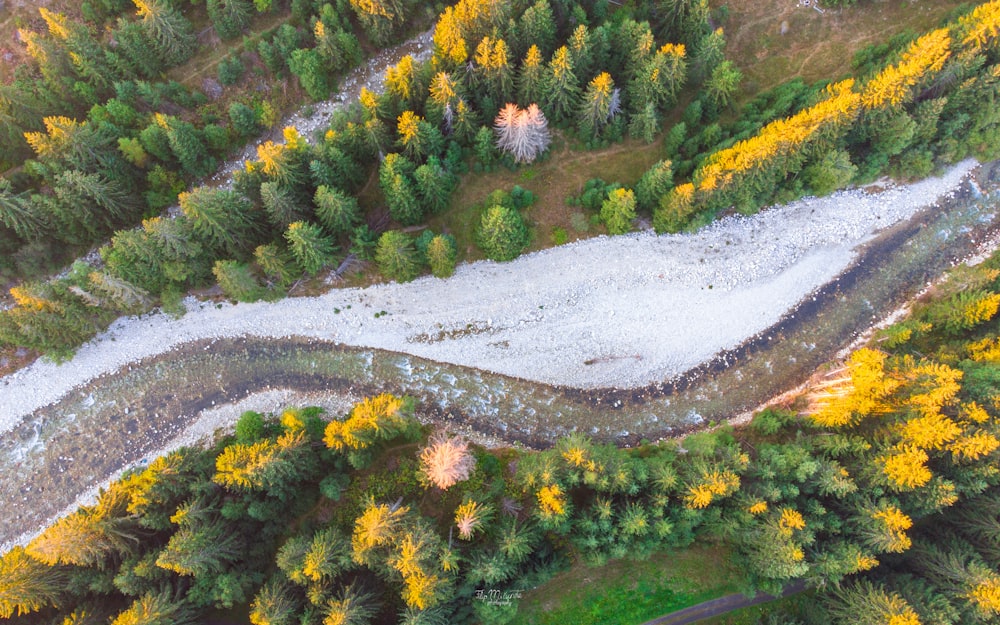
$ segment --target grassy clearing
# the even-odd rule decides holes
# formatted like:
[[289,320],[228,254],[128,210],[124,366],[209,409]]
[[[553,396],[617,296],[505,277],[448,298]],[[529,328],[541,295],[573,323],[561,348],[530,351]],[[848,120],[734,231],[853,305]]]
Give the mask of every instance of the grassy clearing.
[[[728,7],[729,17],[723,25],[728,41],[726,56],[736,62],[745,75],[744,91],[749,98],[757,91],[771,88],[798,76],[809,82],[825,79],[836,80],[849,74],[854,53],[867,45],[882,43],[899,33],[909,30],[919,33],[936,27],[959,6],[966,3],[961,0],[916,0],[910,1],[864,0],[854,7],[842,9],[825,9],[822,14],[812,7],[799,6],[798,0],[737,0],[729,2],[712,2]],[[787,32],[781,34],[784,23]]]
[[730,565],[727,551],[717,546],[696,546],[679,552],[658,554],[645,561],[618,560],[596,569],[579,563],[537,588],[523,594],[514,625],[558,625],[569,623],[577,625],[637,625],[658,616],[736,591],[739,580],[737,572]]
[[436,232],[444,231],[456,236],[460,260],[469,261],[484,258],[474,243],[474,234],[477,227],[485,198],[496,189],[510,190],[516,184],[537,195],[536,203],[526,212],[533,232],[530,251],[551,247],[555,228],[566,230],[568,242],[605,232],[603,226],[591,224],[583,209],[567,206],[565,201],[568,196],[579,194],[587,180],[598,177],[632,186],[647,169],[662,158],[662,140],[647,144],[630,139],[598,150],[582,151],[573,148],[562,135],[557,132],[550,152],[544,160],[511,171],[503,168],[488,174],[472,173],[464,175],[452,197],[449,209],[444,214],[431,218],[429,225]]

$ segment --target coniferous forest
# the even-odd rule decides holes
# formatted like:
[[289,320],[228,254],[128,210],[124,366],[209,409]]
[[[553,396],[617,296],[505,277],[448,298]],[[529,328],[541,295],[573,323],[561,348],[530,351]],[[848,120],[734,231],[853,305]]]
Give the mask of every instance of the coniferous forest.
[[[63,359],[118,318],[161,308],[182,315],[185,294],[215,284],[229,300],[251,301],[284,297],[295,284],[352,260],[370,262],[388,280],[450,275],[463,253],[452,233],[411,229],[448,213],[460,180],[547,159],[555,139],[587,151],[625,140],[662,143],[662,158],[631,186],[596,178],[566,202],[587,208],[610,235],[625,233],[643,216],[661,233],[695,229],[719,216],[889,177],[914,180],[970,156],[985,162],[1000,156],[1000,0],[961,7],[935,30],[903,34],[857,53],[851,74],[811,84],[796,80],[750,95],[726,49],[725,12],[703,0],[609,3],[604,0],[466,0],[434,7],[411,0],[86,0],[71,15],[44,8],[18,31],[24,58],[0,90],[0,278],[10,287],[11,305],[0,311],[0,345]],[[17,623],[193,624],[219,618],[262,624],[508,623],[518,607],[478,601],[477,590],[519,591],[536,586],[573,563],[593,565],[706,543],[727,548],[749,594],[799,584],[816,599],[788,614],[776,610],[767,623],[909,625],[993,623],[1000,619],[1000,372],[1000,255],[980,265],[957,268],[901,320],[855,351],[794,402],[761,411],[742,429],[724,426],[673,441],[622,449],[575,434],[548,450],[488,449],[415,420],[413,400],[387,395],[368,398],[343,415],[305,407],[267,415],[248,412],[210,447],[180,449],[120,477],[96,499],[0,559],[0,619]],[[384,92],[366,89],[314,139],[286,127],[282,141],[265,141],[227,187],[209,180],[220,164],[268,128],[298,99],[326,100],[349,69],[420,28],[434,28],[430,60],[406,56],[386,72]],[[532,244],[524,213],[537,198],[515,185],[484,196],[474,243],[484,258],[511,261]],[[240,45],[221,59],[207,89],[180,82],[172,72],[197,58],[205,34]]]

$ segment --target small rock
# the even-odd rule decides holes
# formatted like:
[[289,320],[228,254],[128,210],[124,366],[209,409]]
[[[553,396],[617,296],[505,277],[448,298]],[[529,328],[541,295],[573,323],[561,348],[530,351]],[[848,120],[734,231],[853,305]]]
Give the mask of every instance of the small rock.
[[790,29],[789,24],[787,20],[783,20],[780,25],[780,33],[781,35],[785,35],[789,30]]

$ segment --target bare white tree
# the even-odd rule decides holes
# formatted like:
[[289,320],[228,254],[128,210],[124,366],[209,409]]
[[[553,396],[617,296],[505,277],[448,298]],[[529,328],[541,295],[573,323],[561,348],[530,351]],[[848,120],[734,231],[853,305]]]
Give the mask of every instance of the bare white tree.
[[429,438],[428,445],[420,453],[421,468],[428,481],[441,489],[446,489],[458,482],[468,479],[475,467],[475,459],[469,451],[469,442],[460,436],[451,437],[445,432],[437,432]]
[[518,163],[530,163],[549,147],[550,135],[547,125],[547,119],[535,103],[530,104],[527,109],[520,109],[515,104],[509,103],[499,111],[494,123],[494,128],[497,135],[497,144],[498,148],[511,154]]

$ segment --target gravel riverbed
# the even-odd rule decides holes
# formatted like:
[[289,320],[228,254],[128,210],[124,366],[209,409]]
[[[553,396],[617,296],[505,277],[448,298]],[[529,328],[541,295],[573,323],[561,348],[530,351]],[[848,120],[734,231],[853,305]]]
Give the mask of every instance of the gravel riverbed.
[[941,176],[876,192],[852,190],[772,208],[750,217],[730,216],[694,233],[659,236],[647,231],[616,237],[599,237],[530,254],[508,263],[480,262],[462,265],[448,281],[427,276],[406,284],[391,283],[364,288],[337,289],[319,297],[291,298],[275,303],[219,305],[187,300],[188,313],[178,320],[160,313],[122,319],[81,349],[71,361],[59,365],[43,360],[0,380],[0,431],[7,431],[27,415],[83,383],[186,342],[222,337],[315,337],[347,345],[385,349],[527,379],[578,388],[630,388],[673,378],[773,325],[787,311],[847,268],[858,248],[880,230],[905,219],[955,190],[977,163],[969,159],[953,167]]

